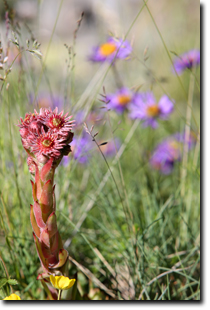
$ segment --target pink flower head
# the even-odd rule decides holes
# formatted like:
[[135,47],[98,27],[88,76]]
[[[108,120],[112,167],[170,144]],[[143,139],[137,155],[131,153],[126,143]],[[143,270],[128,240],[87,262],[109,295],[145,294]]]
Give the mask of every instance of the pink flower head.
[[137,93],[133,101],[134,101],[130,106],[130,114],[129,116],[133,119],[139,119],[143,120],[143,124],[146,128],[146,126],[150,126],[153,128],[157,128],[158,124],[157,120],[158,118],[166,120],[173,111],[174,105],[172,101],[165,95],[163,95],[160,99],[158,103],[157,103],[155,98],[152,92],[147,92],[145,93]]
[[132,52],[132,48],[128,41],[122,39],[118,39],[110,36],[106,42],[98,46],[93,48],[92,55],[88,59],[94,62],[102,62],[107,61],[111,62],[115,59],[127,59],[131,53]]
[[[17,125],[20,127],[20,134],[22,139],[22,143],[25,149],[27,150],[31,157],[29,158],[35,157],[38,161],[43,163],[51,157],[57,159],[61,159],[64,155],[68,155],[71,150],[69,144],[73,138],[73,134],[71,131],[74,121],[70,121],[72,116],[68,117],[68,113],[63,116],[63,111],[58,114],[58,110],[56,107],[54,111],[50,109],[41,108],[39,114],[35,109],[33,114],[27,113],[24,120],[21,117],[21,123]],[[31,170],[33,170],[30,159],[28,163]]]
[[59,137],[67,138],[69,135],[69,133],[73,127],[74,121],[70,121],[70,118],[71,120],[72,116],[67,117],[68,115],[68,113],[66,113],[63,117],[63,111],[61,111],[58,115],[58,110],[56,107],[55,110],[53,112],[49,113],[47,117],[44,117],[43,121],[45,125],[51,129],[51,131],[56,132],[59,134]]
[[43,155],[57,158],[61,156],[61,151],[60,151],[65,145],[65,143],[61,143],[64,141],[58,139],[58,135],[59,134],[48,131],[49,132],[45,132],[44,130],[42,126],[42,134],[40,134],[37,138],[37,135],[34,135],[30,142],[31,148],[31,152],[38,155]]

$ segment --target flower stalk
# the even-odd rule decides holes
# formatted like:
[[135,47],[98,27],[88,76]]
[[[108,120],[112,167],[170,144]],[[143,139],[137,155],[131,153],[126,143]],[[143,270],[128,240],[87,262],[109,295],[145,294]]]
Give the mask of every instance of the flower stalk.
[[40,109],[39,114],[35,109],[33,114],[27,113],[24,120],[21,117],[19,125],[23,146],[28,155],[27,161],[30,173],[34,177],[31,181],[32,189],[32,194],[34,202],[31,206],[30,215],[30,219],[33,230],[33,234],[36,247],[39,258],[44,271],[43,275],[38,276],[39,279],[45,279],[53,274],[64,274],[66,264],[68,256],[68,252],[63,248],[63,244],[57,227],[54,177],[55,171],[64,155],[68,155],[71,150],[70,144],[73,138],[73,134],[71,131],[74,121],[70,121],[71,116],[63,115],[63,111],[59,114],[57,108],[53,111],[50,109]]

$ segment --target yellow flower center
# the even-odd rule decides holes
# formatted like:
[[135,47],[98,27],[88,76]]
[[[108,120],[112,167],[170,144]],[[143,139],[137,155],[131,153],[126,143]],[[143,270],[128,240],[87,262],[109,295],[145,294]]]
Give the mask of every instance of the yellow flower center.
[[42,141],[42,145],[45,147],[50,147],[52,143],[52,141],[48,139],[45,139]]
[[99,50],[102,55],[104,56],[108,56],[115,52],[116,50],[116,46],[112,43],[105,43],[101,45]]
[[123,106],[127,105],[130,101],[131,100],[131,96],[127,95],[118,95],[118,100],[119,104]]
[[53,121],[52,122],[55,127],[58,127],[60,125],[61,121],[61,120],[57,118],[53,118]]
[[158,115],[160,110],[159,109],[158,105],[155,104],[147,107],[147,111],[146,111],[148,116],[150,117],[154,117]]

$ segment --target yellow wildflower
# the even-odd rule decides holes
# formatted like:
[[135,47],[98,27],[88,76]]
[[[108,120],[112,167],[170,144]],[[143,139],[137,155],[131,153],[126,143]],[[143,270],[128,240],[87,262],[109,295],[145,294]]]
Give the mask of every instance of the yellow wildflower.
[[50,280],[52,284],[56,289],[61,290],[66,290],[72,287],[74,284],[76,280],[74,279],[69,279],[68,277],[60,276],[56,276],[50,275]]
[[18,295],[14,294],[10,294],[12,295],[8,296],[2,300],[21,300],[21,299]]

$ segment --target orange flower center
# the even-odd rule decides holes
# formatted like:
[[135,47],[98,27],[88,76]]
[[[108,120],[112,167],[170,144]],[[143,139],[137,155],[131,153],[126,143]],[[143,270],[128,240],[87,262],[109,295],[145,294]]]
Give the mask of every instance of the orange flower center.
[[127,105],[130,101],[131,100],[131,96],[127,95],[118,95],[118,100],[119,104],[123,106]]
[[147,115],[150,117],[154,117],[158,115],[159,113],[159,109],[158,105],[154,104],[155,105],[152,105],[148,107],[147,108]]
[[112,43],[105,43],[101,45],[99,50],[102,55],[104,56],[108,56],[112,54],[112,53],[116,51],[116,46]]
[[53,142],[54,141],[47,139],[45,139],[41,142],[43,146],[47,148],[51,146]]
[[58,127],[60,125],[61,121],[61,119],[57,118],[53,118],[53,121],[52,122],[55,127]]

